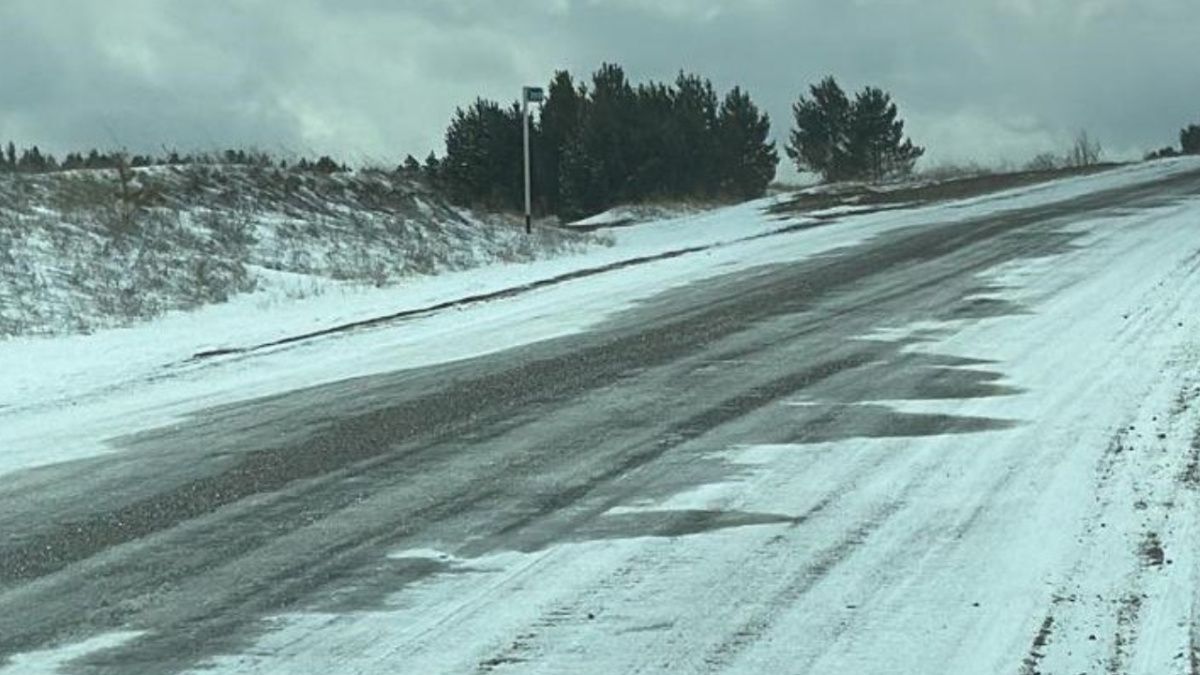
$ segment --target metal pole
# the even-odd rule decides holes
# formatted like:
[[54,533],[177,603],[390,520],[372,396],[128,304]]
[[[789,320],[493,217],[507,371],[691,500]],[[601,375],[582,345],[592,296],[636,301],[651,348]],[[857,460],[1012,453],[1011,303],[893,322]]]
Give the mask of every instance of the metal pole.
[[525,229],[527,234],[531,234],[531,195],[530,162],[529,123],[528,101],[529,95],[528,90],[523,90],[522,97],[523,134],[524,156],[524,187],[525,209]]

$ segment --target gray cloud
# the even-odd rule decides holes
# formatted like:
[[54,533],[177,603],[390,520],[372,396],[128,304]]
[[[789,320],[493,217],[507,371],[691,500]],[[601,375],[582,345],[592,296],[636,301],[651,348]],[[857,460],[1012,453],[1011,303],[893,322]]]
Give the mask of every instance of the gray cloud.
[[1115,155],[1130,155],[1171,142],[1180,125],[1200,120],[1200,63],[1193,57],[1195,36],[1200,33],[1200,5],[1193,0],[513,0],[227,0],[5,0],[0,9],[5,38],[0,44],[0,137],[61,151],[96,145],[154,151],[164,146],[189,150],[241,145],[276,151],[327,152],[355,161],[393,162],[409,152],[420,156],[440,146],[445,123],[455,107],[479,95],[510,101],[523,83],[545,81],[556,67],[584,76],[604,60],[622,63],[633,78],[671,79],[680,68],[710,76],[721,89],[740,83],[770,112],[781,139],[790,120],[790,104],[808,83],[835,73],[849,89],[875,83],[896,94],[915,140],[928,145],[930,161],[1019,161],[1041,150],[1059,149],[1077,129],[1089,129]]

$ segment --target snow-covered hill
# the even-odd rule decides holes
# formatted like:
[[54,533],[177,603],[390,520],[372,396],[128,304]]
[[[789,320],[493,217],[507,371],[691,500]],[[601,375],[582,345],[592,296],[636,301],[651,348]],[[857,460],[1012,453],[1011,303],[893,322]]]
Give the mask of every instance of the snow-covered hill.
[[[957,221],[1036,207],[1101,191],[1159,180],[1200,166],[1194,158],[1121,167],[1101,174],[1034,185],[965,200],[894,210],[850,212],[844,207],[833,207],[841,215],[831,220],[828,211],[779,210],[793,202],[790,197],[770,198],[690,216],[596,231],[613,245],[521,264],[497,264],[413,279],[399,288],[326,287],[323,293],[290,299],[261,290],[189,312],[180,312],[122,329],[47,338],[29,336],[0,341],[0,473],[112,451],[104,439],[168,424],[204,408],[397,369],[417,367],[471,357],[584,330],[663,291],[719,275],[824,255],[889,232],[936,222]],[[289,275],[298,281],[274,281],[277,285],[315,283],[316,275]],[[564,248],[588,241],[569,237]]]
[[473,213],[449,205],[441,195],[409,177],[381,171],[327,174],[291,171],[271,167],[198,164],[137,169],[123,176],[115,170],[73,171],[42,175],[0,174],[0,336],[89,332],[223,301],[235,295],[257,291],[268,297],[287,299],[322,294],[344,284],[386,286],[414,276],[468,268],[499,261],[529,261],[605,243],[601,238],[551,227],[536,228],[534,236],[525,236],[518,219]]
[[[27,582],[11,564],[10,658],[0,675],[147,662],[214,626],[232,635],[190,673],[480,672],[517,666],[542,672],[630,672],[652,660],[673,671],[864,673],[1183,672],[1197,649],[1197,501],[1200,273],[1196,228],[1200,158],[1181,158],[944,202],[817,209],[801,198],[768,199],[666,221],[608,226],[615,245],[528,264],[498,265],[414,280],[403,292],[369,289],[259,309],[249,297],[125,329],[0,343],[0,473],[8,485],[11,558],[39,565],[58,553],[43,544],[77,538],[86,555]],[[405,423],[408,388],[459,395],[500,372],[520,404],[480,415],[468,404],[445,413],[472,417],[427,445]],[[322,473],[220,495],[214,491],[303,460]],[[584,354],[613,378],[579,378],[576,390],[547,387],[547,379],[577,377],[570,354]],[[529,350],[432,372],[359,379],[517,348]],[[109,605],[71,590],[101,577],[128,596]],[[135,484],[125,473],[157,481],[135,498],[111,488]],[[587,330],[590,340],[540,348],[530,344]],[[680,332],[702,326],[695,313],[721,327],[684,340]],[[103,488],[119,494],[100,511],[93,503]],[[176,499],[202,503],[200,516],[175,507]],[[418,449],[384,445],[410,432]],[[516,377],[537,367],[546,379]]]

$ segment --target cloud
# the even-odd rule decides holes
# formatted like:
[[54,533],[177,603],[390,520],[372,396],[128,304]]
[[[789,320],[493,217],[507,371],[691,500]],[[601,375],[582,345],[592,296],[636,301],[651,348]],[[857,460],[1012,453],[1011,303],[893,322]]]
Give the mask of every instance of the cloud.
[[929,147],[930,160],[1015,161],[1068,140],[1083,127],[1112,147],[1130,153],[1166,144],[1185,123],[1200,120],[1200,64],[1191,55],[1200,26],[1200,6],[1193,0],[796,0],[406,0],[222,0],[55,0],[6,0],[1,4],[0,83],[0,138],[62,150],[117,145],[139,150],[216,148],[235,145],[310,153],[330,153],[352,161],[390,162],[440,149],[444,126],[455,108],[480,96],[509,101],[523,84],[545,82],[557,67],[585,76],[603,61],[621,62],[633,78],[671,79],[680,68],[710,76],[720,89],[740,84],[770,113],[781,139],[790,121],[790,105],[809,83],[833,73],[851,90],[872,83],[895,93],[915,140]]
[[907,131],[930,149],[928,159],[931,163],[1001,165],[1020,162],[1045,151],[1056,151],[1069,145],[1072,137],[1064,131],[1048,128],[1043,121],[1031,116],[998,117],[985,110],[966,108],[948,113],[936,112],[916,114],[908,125]]
[[707,23],[732,13],[760,12],[774,8],[780,4],[780,0],[585,0],[593,7],[616,7],[635,13],[640,13],[676,21]]

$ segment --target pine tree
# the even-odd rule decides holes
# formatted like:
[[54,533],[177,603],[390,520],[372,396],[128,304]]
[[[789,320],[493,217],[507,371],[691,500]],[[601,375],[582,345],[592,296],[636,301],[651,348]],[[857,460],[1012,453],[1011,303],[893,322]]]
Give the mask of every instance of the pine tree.
[[631,168],[627,183],[628,188],[627,199],[634,200],[678,194],[681,177],[682,136],[674,122],[674,91],[663,84],[651,82],[642,84],[636,88],[630,116],[628,159]]
[[9,141],[6,147],[4,157],[4,164],[10,172],[16,171],[17,165],[17,155],[16,148],[13,142]]
[[440,174],[453,200],[463,204],[479,204],[495,208],[519,206],[523,199],[522,123],[520,106],[516,104],[505,109],[495,102],[480,98],[466,109],[458,108],[445,136],[446,153],[441,163]]
[[573,220],[602,210],[607,203],[598,187],[598,167],[593,158],[588,155],[587,150],[581,138],[569,138],[561,151],[558,172],[559,178],[558,215],[567,220]]
[[679,153],[676,159],[677,191],[684,194],[710,195],[715,194],[719,180],[716,155],[718,150],[716,138],[718,99],[711,82],[698,76],[680,72],[676,79],[673,112],[673,125],[679,136]]
[[631,155],[637,151],[634,145],[634,116],[635,94],[621,67],[615,64],[605,63],[593,75],[588,113],[581,134],[583,153],[589,160],[592,187],[604,201],[604,206],[636,197],[638,189],[632,178],[634,168]]
[[36,145],[25,150],[17,161],[16,167],[19,172],[26,173],[37,173],[44,172],[47,167],[47,161]]
[[1192,124],[1180,131],[1180,140],[1181,150],[1183,154],[1200,154],[1200,125]]
[[720,175],[720,189],[725,194],[743,199],[760,197],[774,178],[778,161],[778,156],[773,142],[769,141],[770,121],[767,113],[760,113],[748,94],[736,86],[726,96],[718,113],[717,126],[718,156]]
[[576,86],[569,72],[562,70],[556,72],[548,87],[547,97],[540,114],[540,133],[534,147],[537,158],[535,165],[540,168],[539,179],[534,185],[535,191],[545,196],[551,211],[558,212],[561,204],[560,169],[563,163],[563,153],[568,144],[579,138],[586,98],[586,89]]
[[84,161],[84,167],[89,169],[106,168],[112,168],[108,158],[100,154],[97,149],[91,149]]
[[904,135],[904,122],[898,118],[898,111],[889,94],[878,88],[868,87],[857,95],[851,110],[849,147],[851,175],[877,182],[891,176],[902,176],[911,173],[914,164],[924,153],[924,149],[913,145]]
[[467,109],[457,108],[445,135],[446,154],[441,166],[441,173],[451,191],[451,198],[461,203],[470,203],[480,197],[484,186],[488,182],[486,161],[487,157],[488,117],[501,114],[498,104],[479,98]]
[[423,164],[422,170],[427,180],[434,181],[440,180],[441,174],[441,161],[437,156],[435,152],[431,151],[427,156]]
[[331,174],[341,171],[345,171],[346,167],[340,165],[329,156],[323,154],[312,166],[312,170],[320,173]]
[[801,171],[809,171],[820,174],[825,181],[845,180],[853,175],[849,149],[849,138],[852,103],[833,77],[828,77],[820,83],[810,87],[811,98],[802,96],[793,107],[795,126],[790,133],[790,142],[784,150]]
[[816,172],[826,181],[857,180],[881,180],[888,177],[908,174],[925,150],[904,137],[904,125],[890,96],[878,88],[866,87],[852,102],[830,76],[810,89],[812,98],[801,97],[793,109],[795,122],[786,151],[800,170]]

